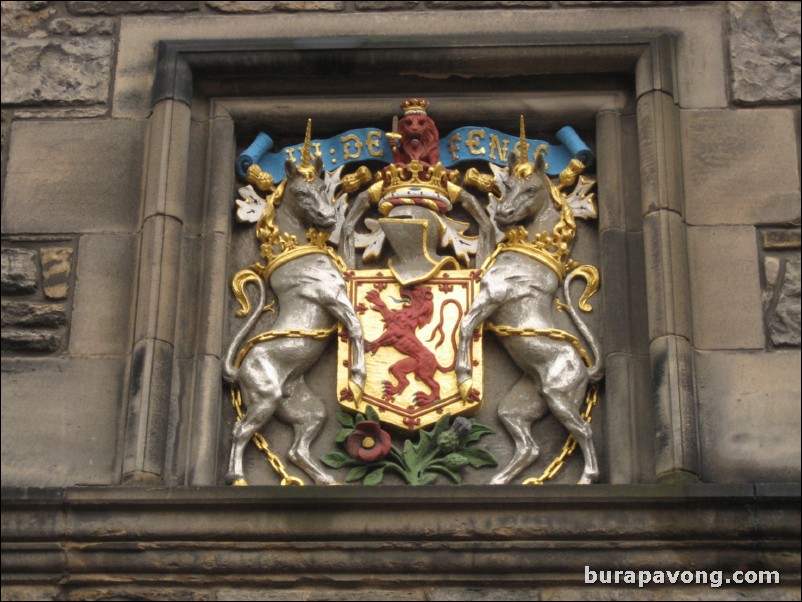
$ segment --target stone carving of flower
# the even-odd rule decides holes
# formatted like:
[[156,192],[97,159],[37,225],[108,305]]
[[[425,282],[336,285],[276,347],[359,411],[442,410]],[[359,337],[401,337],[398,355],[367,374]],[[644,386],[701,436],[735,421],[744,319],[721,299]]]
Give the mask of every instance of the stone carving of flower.
[[374,462],[382,459],[390,452],[391,446],[391,437],[386,431],[382,430],[380,424],[374,421],[366,420],[355,425],[354,431],[348,437],[346,441],[346,449],[349,455],[362,461],[367,462]]

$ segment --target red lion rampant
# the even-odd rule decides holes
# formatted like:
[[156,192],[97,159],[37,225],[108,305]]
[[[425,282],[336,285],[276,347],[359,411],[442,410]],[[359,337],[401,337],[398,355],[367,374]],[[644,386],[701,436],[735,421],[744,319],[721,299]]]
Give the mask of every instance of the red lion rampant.
[[388,369],[398,382],[384,381],[384,397],[388,400],[405,390],[410,383],[406,375],[412,374],[430,388],[430,394],[419,391],[415,393],[415,402],[420,406],[429,405],[440,398],[440,386],[433,376],[437,370],[444,373],[452,371],[455,366],[457,345],[456,336],[459,320],[462,316],[462,308],[454,299],[447,299],[440,306],[440,320],[429,341],[439,334],[440,338],[434,349],[439,348],[446,338],[443,330],[445,305],[452,303],[459,308],[459,317],[451,337],[454,350],[454,359],[450,366],[440,366],[434,353],[426,347],[416,335],[416,330],[430,323],[434,314],[433,293],[427,288],[419,286],[399,289],[409,304],[398,310],[390,310],[381,299],[378,291],[370,290],[366,295],[366,300],[372,304],[372,309],[380,313],[386,326],[385,330],[375,341],[366,341],[365,350],[374,354],[379,347],[386,346],[392,347],[407,357],[396,362]]

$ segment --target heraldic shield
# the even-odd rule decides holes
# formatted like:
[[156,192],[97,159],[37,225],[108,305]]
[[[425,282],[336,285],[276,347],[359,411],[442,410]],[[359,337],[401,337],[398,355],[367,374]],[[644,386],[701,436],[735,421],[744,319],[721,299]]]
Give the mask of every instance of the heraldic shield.
[[348,294],[363,327],[365,344],[367,376],[361,402],[356,400],[348,387],[349,365],[353,342],[344,329],[339,331],[338,358],[338,380],[339,402],[342,408],[359,412],[368,404],[376,408],[381,422],[411,431],[433,425],[445,414],[475,414],[480,408],[483,378],[481,335],[477,331],[472,340],[469,353],[473,371],[473,387],[479,395],[466,402],[461,397],[454,368],[456,361],[460,322],[477,295],[479,283],[471,270],[454,270],[442,271],[426,281],[410,286],[401,285],[388,270],[359,270],[348,274]]

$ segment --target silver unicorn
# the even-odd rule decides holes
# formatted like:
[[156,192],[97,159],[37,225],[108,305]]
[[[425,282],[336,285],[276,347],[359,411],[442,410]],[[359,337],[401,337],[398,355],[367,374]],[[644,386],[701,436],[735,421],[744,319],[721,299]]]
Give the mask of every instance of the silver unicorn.
[[[598,342],[574,310],[569,291],[572,279],[580,275],[588,279],[588,286],[579,301],[580,309],[590,311],[584,301],[598,289],[598,274],[592,266],[579,266],[567,257],[575,232],[573,214],[564,199],[560,202],[560,189],[546,176],[543,156],[538,153],[535,162],[522,161],[512,152],[507,173],[501,172],[502,197],[493,217],[502,231],[507,231],[507,241],[500,244],[486,265],[479,294],[461,323],[456,372],[463,399],[469,401],[472,395],[469,347],[472,335],[484,321],[493,318],[485,327],[501,335],[501,341],[515,362],[525,373],[521,380],[499,404],[498,415],[515,442],[515,453],[509,464],[492,477],[491,484],[506,484],[538,458],[539,450],[531,432],[532,424],[546,415],[549,410],[577,441],[583,452],[585,465],[580,484],[598,481],[599,468],[590,425],[581,418],[580,409],[589,384],[601,380],[603,367]],[[561,279],[569,314],[592,350],[596,363],[587,367],[582,355],[590,363],[577,338],[556,329],[553,312],[557,303],[556,295]],[[522,153],[529,153],[522,133]],[[538,391],[534,398],[526,392]],[[561,206],[555,209],[552,199]]]
[[[225,355],[223,373],[226,381],[239,388],[247,411],[234,427],[227,481],[235,485],[246,485],[243,469],[243,452],[251,437],[260,431],[274,414],[294,427],[294,441],[288,453],[289,459],[302,469],[318,484],[337,484],[310,452],[310,446],[326,421],[327,413],[321,400],[315,396],[305,382],[304,375],[320,358],[339,321],[353,341],[349,388],[358,402],[363,389],[366,376],[362,328],[346,292],[346,285],[340,270],[344,265],[324,242],[336,224],[335,208],[327,194],[321,175],[323,166],[319,155],[312,162],[309,151],[309,126],[302,164],[296,167],[290,160],[285,163],[286,178],[268,201],[257,229],[266,266],[258,264],[236,275],[232,284],[243,308],[239,315],[248,314],[248,301],[243,289],[248,281],[257,284],[259,291],[258,303],[234,338]],[[251,339],[241,351],[244,338],[256,323],[266,304],[266,281],[273,290],[278,308],[271,330]],[[297,244],[305,236],[310,240],[309,244]]]

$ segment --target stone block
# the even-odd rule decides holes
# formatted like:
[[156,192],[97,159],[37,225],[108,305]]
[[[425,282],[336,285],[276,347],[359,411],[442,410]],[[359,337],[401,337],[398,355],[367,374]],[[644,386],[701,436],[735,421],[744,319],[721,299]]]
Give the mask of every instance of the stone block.
[[730,28],[729,49],[733,100],[744,103],[758,103],[800,100],[800,5],[788,2],[759,2],[733,1],[727,3]]
[[654,91],[642,95],[637,101],[638,133],[640,160],[641,202],[642,214],[663,209],[681,212],[681,164],[679,134],[679,111],[673,98],[664,92]]
[[136,231],[139,225],[141,176],[144,132],[143,122],[124,120],[82,120],[53,122],[39,121],[14,122],[11,133],[13,145],[8,162],[2,219],[3,233],[94,232]]
[[605,408],[604,435],[608,457],[608,482],[612,484],[651,482],[655,478],[654,459],[654,419],[651,405],[643,402],[649,398],[651,392],[650,365],[648,356],[613,353],[606,356],[604,404]]
[[[541,600],[540,590],[534,589],[515,589],[484,587],[436,587],[426,591],[426,600],[431,601],[455,602],[469,600],[482,602],[509,601],[536,601]],[[418,599],[416,598],[396,598],[400,599]]]
[[645,277],[646,284],[650,340],[669,334],[675,334],[690,339],[691,327],[691,309],[688,273],[688,249],[686,237],[686,229],[679,214],[672,211],[661,210],[648,214],[644,220]]
[[214,10],[225,13],[261,13],[270,12],[275,8],[276,1],[241,1],[223,0],[221,1],[209,1],[205,2],[206,6]]
[[696,349],[762,349],[765,344],[762,310],[762,301],[756,233],[754,227],[742,226],[694,227],[688,229],[689,266],[693,316],[693,344]]
[[464,1],[456,0],[443,0],[441,1],[430,1],[426,2],[427,7],[439,9],[453,9],[457,10],[470,9],[486,9],[503,8],[510,9],[533,8],[547,8],[551,5],[549,1],[505,0],[490,0],[486,1],[480,0],[468,0]]
[[191,124],[191,110],[185,103],[171,100],[164,100],[156,104],[148,125],[150,131],[147,152],[143,218],[166,215],[172,216],[183,222],[185,221],[187,167],[190,160],[189,151]]
[[120,426],[120,400],[125,371],[124,359],[2,359],[3,412],[2,429],[2,486],[68,486],[82,484],[115,484],[119,482],[118,438]]
[[773,292],[769,306],[767,321],[771,341],[774,346],[800,346],[802,339],[800,331],[801,312],[800,307],[801,303],[800,278],[800,255],[785,259],[780,265],[777,276],[782,278]]
[[63,333],[48,331],[3,329],[0,335],[0,343],[3,351],[18,352],[49,353],[57,351],[61,346],[64,337]]
[[26,39],[3,37],[2,42],[2,100],[3,104],[34,105],[51,103],[66,104],[92,104],[106,102],[109,92],[111,55],[113,51],[112,40],[104,38],[66,38]]
[[657,477],[665,477],[671,473],[686,472],[698,475],[700,467],[697,427],[697,407],[694,386],[693,359],[691,347],[686,339],[676,336],[663,336],[651,342],[650,356],[652,365],[651,377],[653,396],[655,467]]
[[130,349],[129,337],[134,301],[137,244],[135,234],[119,234],[115,235],[89,235],[81,238],[78,247],[77,275],[71,326],[70,351],[71,355],[125,355]]
[[45,247],[40,250],[43,280],[43,290],[46,297],[50,299],[63,299],[67,298],[69,291],[69,279],[71,271],[71,267],[73,250],[71,247]]
[[27,35],[39,28],[43,23],[55,13],[54,8],[50,6],[50,2],[44,1],[22,1],[6,0],[2,5],[2,31],[4,36],[9,34],[16,35]]
[[793,110],[785,108],[697,111],[682,110],[680,116],[682,135],[682,157],[684,180],[685,216],[688,223],[695,225],[779,223],[787,223],[799,218],[800,185]]
[[108,108],[106,104],[99,104],[82,107],[31,107],[28,109],[21,108],[14,111],[14,120],[37,119],[67,119],[78,118],[99,117],[107,114]]
[[38,272],[36,263],[37,255],[36,251],[22,248],[3,248],[0,252],[0,286],[3,294],[28,294],[34,292],[38,285]]
[[800,228],[765,228],[760,231],[764,249],[778,250],[789,249],[797,249],[801,247]]
[[394,1],[357,1],[354,3],[356,10],[365,11],[405,10],[412,10],[417,8],[422,3],[412,0],[402,0]]
[[299,0],[279,0],[275,2],[275,10],[291,12],[303,12],[320,11],[331,12],[344,11],[346,3],[341,1],[321,1]]
[[599,229],[616,228],[634,231],[642,230],[641,195],[638,149],[637,121],[634,116],[623,116],[616,112],[604,111],[597,118],[596,138],[597,142],[597,154],[598,192],[597,199],[599,214]]
[[66,324],[65,306],[58,304],[35,303],[23,301],[2,301],[2,326],[20,326],[50,328],[56,328]]
[[123,475],[125,479],[144,480],[148,475],[154,483],[163,476],[168,428],[171,406],[171,395],[173,371],[173,347],[168,343],[152,339],[146,339],[135,344],[131,362],[123,459]]
[[195,1],[169,0],[147,1],[115,1],[73,1],[67,2],[67,10],[73,15],[119,15],[154,12],[156,13],[187,12],[199,10],[199,2]]
[[702,479],[708,482],[798,482],[800,478],[800,395],[799,390],[800,350],[769,352],[696,352],[695,357],[695,369],[699,402],[699,429],[702,451]]
[[87,19],[66,17],[54,19],[49,23],[48,28],[49,33],[56,35],[69,35],[73,36],[94,35],[111,35],[114,31],[114,21],[109,18]]
[[178,220],[163,216],[150,217],[145,223],[141,236],[137,293],[134,341],[150,338],[173,343],[176,333],[176,318],[179,311],[185,311],[191,308],[179,308],[178,304],[181,270],[182,225]]

